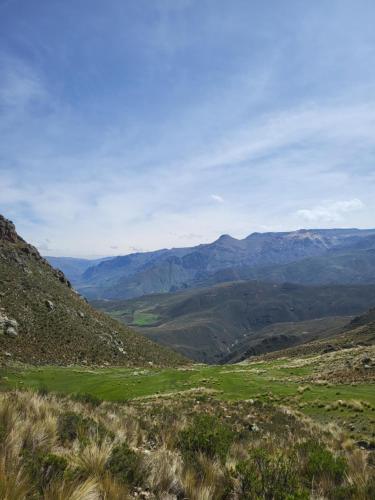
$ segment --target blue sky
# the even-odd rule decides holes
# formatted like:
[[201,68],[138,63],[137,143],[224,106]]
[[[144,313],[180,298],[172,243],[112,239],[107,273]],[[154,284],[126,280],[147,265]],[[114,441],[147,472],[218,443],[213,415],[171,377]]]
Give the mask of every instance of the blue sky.
[[213,240],[224,232],[240,238],[254,231],[285,230],[307,227],[375,227],[375,2],[371,0],[230,0],[0,0],[0,212],[15,222],[20,233],[46,254],[80,256],[112,255],[173,246],[188,246]]

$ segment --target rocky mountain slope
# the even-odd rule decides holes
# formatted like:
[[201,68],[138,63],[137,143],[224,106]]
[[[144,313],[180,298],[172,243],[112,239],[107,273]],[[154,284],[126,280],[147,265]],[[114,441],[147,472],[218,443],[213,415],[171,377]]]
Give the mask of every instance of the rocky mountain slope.
[[113,258],[87,268],[79,277],[72,273],[66,262],[55,259],[54,263],[66,271],[80,291],[88,298],[106,298],[111,299],[136,297],[151,293],[172,292],[180,289],[210,285],[221,282],[245,279],[259,279],[263,281],[291,281],[301,283],[375,283],[375,230],[341,229],[330,230],[306,230],[278,233],[254,233],[241,241],[224,234],[215,242],[194,247],[139,253]]
[[184,362],[179,355],[154,343],[107,316],[94,310],[85,300],[74,291],[62,272],[51,267],[35,248],[24,241],[16,232],[14,224],[0,215],[0,360],[18,360],[30,363],[85,364],[105,364],[126,365],[151,363],[165,365],[171,365]]
[[259,279],[263,281],[278,283],[290,282],[308,285],[339,284],[375,284],[375,237],[365,237],[360,245],[354,245],[344,248],[334,248],[327,251],[324,255],[306,258],[286,264],[280,264],[262,267],[245,266],[220,270],[213,273],[196,282],[194,286],[207,286],[222,282]]
[[[245,352],[252,348],[254,353],[272,351],[324,336],[327,330],[347,323],[348,318],[331,318],[339,316],[349,316],[361,313],[375,304],[375,285],[329,286],[305,286],[293,284],[274,284],[251,281],[227,283],[207,288],[192,289],[171,294],[154,294],[126,301],[93,301],[94,307],[107,311],[112,316],[138,328],[141,332],[163,344],[170,346],[195,360],[212,363],[229,360],[231,354]],[[329,322],[317,324],[310,320],[330,317]],[[298,324],[301,320],[310,324]]]
[[[350,350],[360,348],[369,348],[372,353],[369,357],[363,357],[357,367],[363,373],[370,375],[374,378],[375,374],[375,360],[374,356],[375,336],[375,308],[371,308],[370,310],[354,318],[341,328],[335,329],[328,329],[324,338],[316,340],[300,345],[265,354],[260,358],[269,360],[284,357],[293,357],[297,359],[307,355],[318,355],[343,350]],[[346,368],[350,368],[351,363],[347,362]],[[349,358],[354,358],[349,353]]]

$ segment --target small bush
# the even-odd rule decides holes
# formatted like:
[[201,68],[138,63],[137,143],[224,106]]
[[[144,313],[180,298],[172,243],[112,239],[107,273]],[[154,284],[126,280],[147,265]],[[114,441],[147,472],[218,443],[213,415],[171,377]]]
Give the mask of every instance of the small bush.
[[322,479],[327,479],[337,484],[341,483],[344,480],[347,469],[347,461],[342,457],[337,457],[320,443],[312,441],[308,441],[300,445],[299,449],[305,456],[304,474],[310,482],[313,480],[318,481]]
[[38,391],[37,391],[40,396],[47,396],[49,393],[50,392],[48,388],[45,384],[41,384],[38,388]]
[[111,473],[114,476],[123,483],[128,484],[137,484],[140,478],[140,458],[134,451],[130,449],[126,443],[117,446],[113,449],[110,457],[107,463],[107,468]]
[[223,424],[215,417],[207,415],[197,415],[190,426],[179,433],[178,445],[186,458],[193,460],[196,453],[200,452],[211,458],[217,457],[223,462],[228,454],[229,448],[233,441],[234,435],[233,431]]
[[24,455],[24,462],[29,473],[41,493],[51,482],[61,480],[63,479],[65,471],[67,467],[67,460],[63,457],[50,453],[46,454],[40,453],[36,454],[28,453]]
[[257,448],[251,452],[249,459],[243,461],[238,464],[236,470],[241,482],[242,487],[241,498],[246,499],[264,498],[268,499],[289,500],[297,500],[308,499],[309,495],[300,484],[296,465],[293,459],[280,453],[272,454],[261,448]]
[[87,393],[78,393],[72,396],[72,398],[76,401],[91,405],[92,407],[96,407],[100,405],[102,402],[99,398],[91,394]]
[[84,419],[79,415],[73,412],[68,412],[59,416],[58,423],[58,433],[59,437],[62,442],[72,441],[77,439],[79,433],[79,429],[82,425]]
[[90,436],[96,438],[101,442],[105,436],[109,434],[106,428],[101,424],[96,422],[90,418],[86,418],[74,412],[66,412],[59,416],[58,423],[58,434],[62,443],[74,441],[76,438],[84,442],[88,440]]

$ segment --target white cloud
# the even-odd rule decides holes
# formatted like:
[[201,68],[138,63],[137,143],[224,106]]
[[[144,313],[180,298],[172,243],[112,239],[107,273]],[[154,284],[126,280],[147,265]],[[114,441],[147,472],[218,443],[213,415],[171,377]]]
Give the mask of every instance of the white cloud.
[[350,200],[324,203],[308,209],[301,209],[297,211],[297,215],[310,222],[341,222],[346,214],[360,210],[365,207],[364,203],[360,200],[355,198]]
[[[16,71],[19,79],[12,95],[12,84],[4,85],[0,97],[7,108],[7,119],[0,120],[4,133],[2,144],[4,161],[0,166],[0,211],[13,218],[24,237],[36,243],[49,239],[49,253],[72,255],[101,255],[126,253],[140,249],[154,249],[169,246],[188,246],[215,239],[219,234],[228,233],[236,237],[243,237],[253,231],[296,229],[302,222],[318,222],[325,227],[338,222],[360,226],[373,226],[371,212],[375,209],[371,194],[375,185],[371,154],[375,141],[372,131],[375,120],[375,104],[371,97],[368,102],[333,102],[290,108],[235,121],[236,125],[227,129],[225,133],[194,144],[186,154],[180,155],[170,148],[171,143],[181,144],[175,128],[167,128],[164,136],[158,136],[158,148],[152,142],[146,147],[130,147],[133,138],[126,135],[126,127],[114,127],[114,133],[99,134],[81,121],[79,115],[54,101],[42,76],[13,64],[8,83]],[[36,117],[30,103],[44,99],[53,111]],[[200,137],[200,115],[190,110],[188,124],[192,133]],[[82,147],[69,148],[69,141],[73,135],[83,139],[77,143],[91,144],[89,150]],[[334,199],[347,201],[321,202]],[[212,192],[207,195],[207,185]]]
[[215,194],[211,194],[211,199],[219,203],[223,203],[224,202],[224,198],[222,196]]

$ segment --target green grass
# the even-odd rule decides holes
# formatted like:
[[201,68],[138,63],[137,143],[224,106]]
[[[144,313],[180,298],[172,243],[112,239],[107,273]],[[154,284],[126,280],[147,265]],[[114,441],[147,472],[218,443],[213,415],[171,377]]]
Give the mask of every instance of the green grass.
[[154,324],[159,318],[158,314],[143,312],[145,311],[143,311],[138,310],[134,312],[133,318],[132,325],[139,326],[146,326]]
[[[264,401],[271,401],[293,407],[322,422],[336,421],[336,423],[356,424],[358,435],[362,433],[370,435],[375,416],[375,392],[372,384],[351,384],[324,385],[308,384],[309,389],[302,393],[298,389],[302,384],[298,377],[307,375],[314,369],[310,366],[285,368],[285,360],[276,360],[271,362],[246,365],[208,366],[200,365],[185,369],[139,369],[119,368],[91,369],[79,367],[14,367],[0,370],[0,388],[4,390],[11,388],[30,388],[37,390],[42,387],[55,392],[64,394],[77,393],[90,394],[104,400],[121,402],[141,397],[148,397],[157,395],[176,394],[193,389],[204,388],[210,390],[215,398],[235,401],[250,399],[258,399]],[[362,411],[356,411],[350,407],[329,408],[338,400],[347,401],[361,401],[365,403]]]
[[113,318],[122,321],[129,325],[133,326],[137,326],[141,327],[153,325],[159,320],[159,315],[150,312],[146,312],[141,310],[136,310],[134,311],[130,308],[123,309],[112,309],[106,312]]

